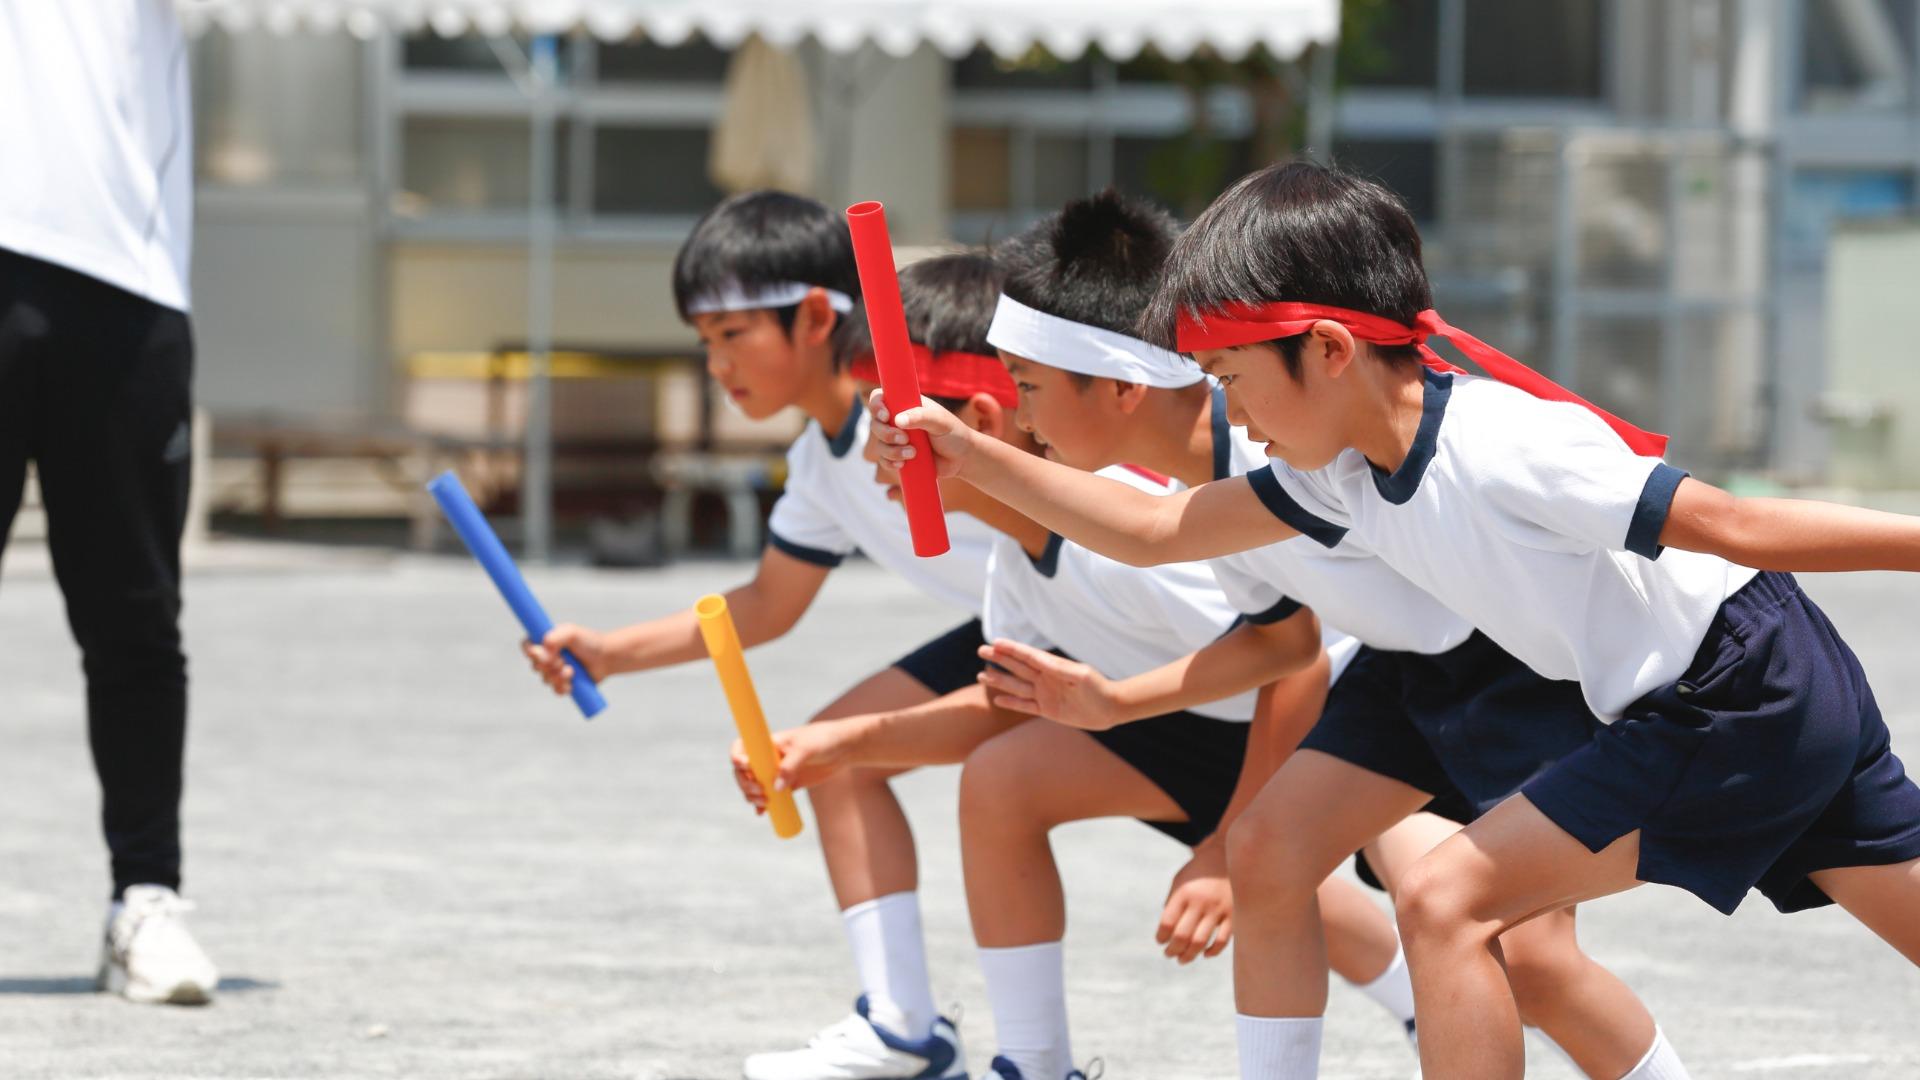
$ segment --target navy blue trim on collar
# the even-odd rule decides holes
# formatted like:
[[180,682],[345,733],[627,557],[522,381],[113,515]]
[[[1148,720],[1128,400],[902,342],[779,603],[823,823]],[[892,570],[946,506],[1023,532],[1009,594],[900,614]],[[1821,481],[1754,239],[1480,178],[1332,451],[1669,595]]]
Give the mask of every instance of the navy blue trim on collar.
[[838,433],[827,441],[830,453],[836,458],[843,458],[851,448],[854,440],[863,406],[857,394],[847,417]]
[[1242,615],[1242,619],[1247,623],[1259,626],[1272,625],[1290,617],[1303,609],[1304,605],[1293,598],[1283,596],[1278,602],[1262,612]]
[[1400,466],[1390,474],[1369,462],[1369,466],[1376,489],[1389,502],[1397,505],[1406,503],[1413,496],[1436,450],[1438,433],[1452,388],[1453,375],[1423,367],[1424,384],[1422,416],[1409,451]]
[[1231,431],[1227,415],[1227,404],[1224,388],[1215,383],[1211,395],[1211,423],[1213,479],[1217,480],[1229,478],[1231,465]]
[[789,556],[803,562],[829,569],[839,566],[845,557],[837,553],[792,542],[769,530],[767,540],[769,545]]
[[1276,518],[1303,535],[1328,548],[1336,547],[1341,543],[1348,530],[1315,515],[1301,506],[1284,489],[1275,476],[1273,466],[1269,465],[1246,474],[1246,478],[1263,504]]
[[1658,541],[1668,517],[1675,492],[1681,480],[1689,476],[1688,472],[1659,461],[1649,474],[1638,500],[1626,534],[1625,550],[1651,560],[1657,559],[1665,549]]
[[1059,535],[1050,533],[1045,547],[1038,557],[1028,554],[1028,558],[1034,569],[1044,577],[1051,578],[1055,576],[1064,539]]

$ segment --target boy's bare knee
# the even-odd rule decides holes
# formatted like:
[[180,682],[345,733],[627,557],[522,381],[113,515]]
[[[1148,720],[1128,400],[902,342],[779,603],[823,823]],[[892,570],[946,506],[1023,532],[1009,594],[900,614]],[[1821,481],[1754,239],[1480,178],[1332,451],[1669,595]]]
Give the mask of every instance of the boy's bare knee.
[[1032,764],[1012,739],[1003,736],[987,740],[972,751],[963,763],[960,784],[960,809],[963,816],[1002,815],[1021,813],[1028,809],[1033,785],[1025,774]]
[[1408,946],[1448,938],[1469,930],[1473,926],[1471,887],[1459,869],[1447,866],[1449,860],[1438,850],[1413,863],[1405,872],[1395,897],[1395,914],[1402,938]]
[[1290,842],[1286,834],[1289,830],[1272,814],[1261,814],[1251,810],[1240,816],[1229,829],[1227,847],[1230,879],[1236,892],[1269,900],[1295,899],[1303,901],[1314,894],[1331,869],[1319,865],[1320,861],[1298,834]]

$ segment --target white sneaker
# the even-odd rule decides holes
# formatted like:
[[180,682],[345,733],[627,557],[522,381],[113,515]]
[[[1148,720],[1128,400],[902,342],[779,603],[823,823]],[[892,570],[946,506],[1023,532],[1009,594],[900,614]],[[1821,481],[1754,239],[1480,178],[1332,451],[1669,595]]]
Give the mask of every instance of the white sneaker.
[[194,906],[169,888],[157,885],[137,885],[126,888],[123,899],[111,905],[105,932],[98,987],[138,1003],[203,1004],[211,1002],[218,980],[217,969],[190,934],[182,918]]
[[867,1000],[863,997],[856,1003],[855,1013],[815,1035],[803,1050],[751,1055],[743,1065],[744,1080],[968,1080],[958,1032],[946,1017],[938,1018],[926,1039],[908,1040],[877,1026],[868,1019]]

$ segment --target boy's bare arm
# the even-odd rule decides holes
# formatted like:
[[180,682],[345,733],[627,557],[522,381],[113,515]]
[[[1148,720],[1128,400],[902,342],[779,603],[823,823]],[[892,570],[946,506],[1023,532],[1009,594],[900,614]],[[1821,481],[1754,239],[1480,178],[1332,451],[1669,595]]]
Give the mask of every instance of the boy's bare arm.
[[890,415],[876,393],[870,407],[876,420],[871,437],[881,458],[898,463],[912,452],[903,429],[926,430],[942,475],[957,476],[1063,537],[1116,560],[1137,566],[1206,559],[1279,542],[1299,534],[1267,510],[1244,477],[1219,481],[1171,495],[1157,495],[1036,456],[1001,441],[973,432],[938,404],[928,402],[901,415],[902,428],[889,425]]
[[1739,497],[1687,477],[1677,487],[1659,542],[1664,546],[1717,555],[1738,564],[1764,570],[1815,572],[1877,570],[1920,571],[1920,518],[1811,500]]
[[992,665],[981,677],[999,706],[1088,730],[1104,730],[1125,723],[1191,708],[1252,690],[1310,666],[1322,653],[1319,627],[1311,611],[1303,609],[1290,617],[1269,625],[1244,624],[1192,654],[1127,679],[1109,680],[1087,665],[1012,641],[997,640],[981,651]]
[[[557,626],[539,643],[526,643],[523,648],[535,671],[558,693],[568,693],[572,673],[559,652],[570,649],[595,679],[703,659],[707,654],[691,605],[683,610],[603,634],[571,623]],[[750,648],[786,634],[805,613],[824,582],[830,569],[792,557],[771,546],[764,551],[755,578],[725,594],[743,645]]]

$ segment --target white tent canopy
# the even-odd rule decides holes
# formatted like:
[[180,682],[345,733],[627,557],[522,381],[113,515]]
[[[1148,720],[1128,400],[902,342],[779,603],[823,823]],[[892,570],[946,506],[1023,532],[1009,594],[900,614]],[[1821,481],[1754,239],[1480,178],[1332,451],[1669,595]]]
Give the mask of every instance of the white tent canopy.
[[639,33],[663,45],[677,45],[697,33],[728,49],[753,34],[784,48],[810,36],[832,52],[850,52],[869,42],[890,55],[905,56],[925,43],[955,58],[981,44],[1005,58],[1018,57],[1037,45],[1066,60],[1076,58],[1093,45],[1113,59],[1129,59],[1149,46],[1169,58],[1181,60],[1203,45],[1227,59],[1238,59],[1259,44],[1282,59],[1295,57],[1311,43],[1333,41],[1339,26],[1339,0],[177,0],[191,30],[217,23],[232,32],[259,26],[275,32],[343,30],[366,38],[387,27],[457,36],[469,32],[495,37],[516,30],[545,35],[583,27],[603,39],[618,40]]

